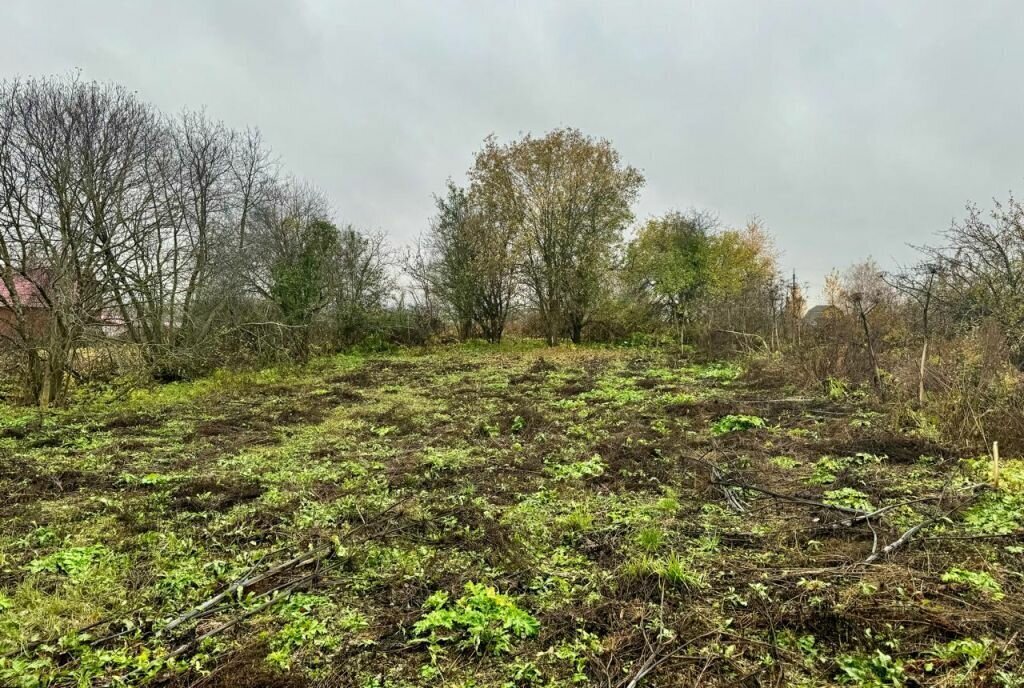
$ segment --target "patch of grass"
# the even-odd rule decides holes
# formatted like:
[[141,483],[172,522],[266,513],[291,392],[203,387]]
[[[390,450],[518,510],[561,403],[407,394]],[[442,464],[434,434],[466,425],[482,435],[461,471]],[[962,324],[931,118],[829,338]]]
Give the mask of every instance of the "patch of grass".
[[65,575],[72,579],[80,579],[86,575],[92,567],[102,560],[110,557],[110,552],[105,546],[97,544],[83,547],[72,547],[60,550],[41,558],[32,561],[26,566],[27,570],[33,573],[44,572]]
[[800,462],[791,456],[781,455],[770,457],[770,462],[774,465],[785,470],[791,470],[801,466]]
[[840,457],[830,456],[821,457],[815,464],[811,475],[807,481],[812,484],[829,484],[835,482],[841,472],[860,467],[882,463],[884,457],[862,452],[851,456]]
[[688,369],[689,373],[698,379],[705,380],[714,381],[721,384],[726,384],[737,379],[742,375],[743,371],[742,367],[734,363],[722,362],[714,362],[700,366],[693,366]]
[[591,477],[597,477],[603,475],[608,466],[599,455],[595,454],[588,459],[569,463],[546,463],[545,470],[556,480],[562,481],[569,480],[579,480]]

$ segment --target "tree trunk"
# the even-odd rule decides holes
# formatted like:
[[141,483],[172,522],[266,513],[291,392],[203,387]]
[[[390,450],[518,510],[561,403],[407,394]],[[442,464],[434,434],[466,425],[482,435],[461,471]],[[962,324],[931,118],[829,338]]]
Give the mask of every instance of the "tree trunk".
[[880,372],[878,366],[876,357],[871,339],[869,327],[866,315],[862,304],[858,299],[858,308],[865,338],[866,345],[872,370],[872,377],[874,386],[877,392],[884,397],[884,393],[882,388]]
[[572,342],[577,345],[581,343],[582,337],[582,323],[578,318],[573,318],[570,324],[570,337]]
[[923,406],[925,399],[925,374],[928,345],[928,340],[926,336],[923,343],[919,371],[919,381],[918,396],[919,404]]

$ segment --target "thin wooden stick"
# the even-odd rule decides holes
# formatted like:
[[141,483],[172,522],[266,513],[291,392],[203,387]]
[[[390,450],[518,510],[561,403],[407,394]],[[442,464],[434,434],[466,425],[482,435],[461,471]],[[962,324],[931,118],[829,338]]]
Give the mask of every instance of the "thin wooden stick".
[[223,591],[215,595],[185,614],[178,617],[167,624],[159,633],[169,632],[178,626],[198,616],[238,590],[252,585],[288,568],[307,565],[329,552],[333,545],[325,545],[311,551],[305,552],[254,576],[240,578]]
[[992,475],[993,487],[997,489],[999,488],[1000,478],[1000,465],[998,441],[993,441],[992,446]]
[[920,522],[903,533],[899,538],[880,550],[873,551],[863,562],[865,564],[870,564],[900,548],[909,542],[917,532],[939,520],[938,518],[930,518]]
[[756,486],[730,481],[721,483],[721,484],[738,488],[751,490],[784,501],[832,510],[862,518],[873,514],[863,510],[839,505],[835,505],[808,499],[787,495]]

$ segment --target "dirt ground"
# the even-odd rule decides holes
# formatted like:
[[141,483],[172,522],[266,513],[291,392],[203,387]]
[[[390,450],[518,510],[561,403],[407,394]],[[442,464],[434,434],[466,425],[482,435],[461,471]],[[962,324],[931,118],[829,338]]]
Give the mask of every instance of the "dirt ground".
[[44,418],[19,407],[0,408],[0,684],[14,686],[556,686],[1022,686],[1024,468],[1010,457],[994,487],[988,462],[936,442],[924,424],[901,428],[856,394],[830,399],[745,376],[741,364],[703,363],[649,348],[555,348],[520,342],[495,348],[469,346],[323,359],[304,367],[233,373],[126,393],[93,390]]

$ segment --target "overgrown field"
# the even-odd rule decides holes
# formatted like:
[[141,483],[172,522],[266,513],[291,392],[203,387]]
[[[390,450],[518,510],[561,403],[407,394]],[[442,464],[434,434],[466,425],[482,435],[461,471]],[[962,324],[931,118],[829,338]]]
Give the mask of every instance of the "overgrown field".
[[196,383],[167,385],[125,395],[93,393],[44,418],[23,409],[0,408],[0,685],[343,686],[619,686],[1024,685],[1023,590],[1024,469],[1006,460],[996,489],[987,463],[891,425],[854,396],[808,397],[728,364],[705,364],[648,349],[545,348],[523,343],[496,349],[467,347],[327,359],[304,368],[222,374]]

